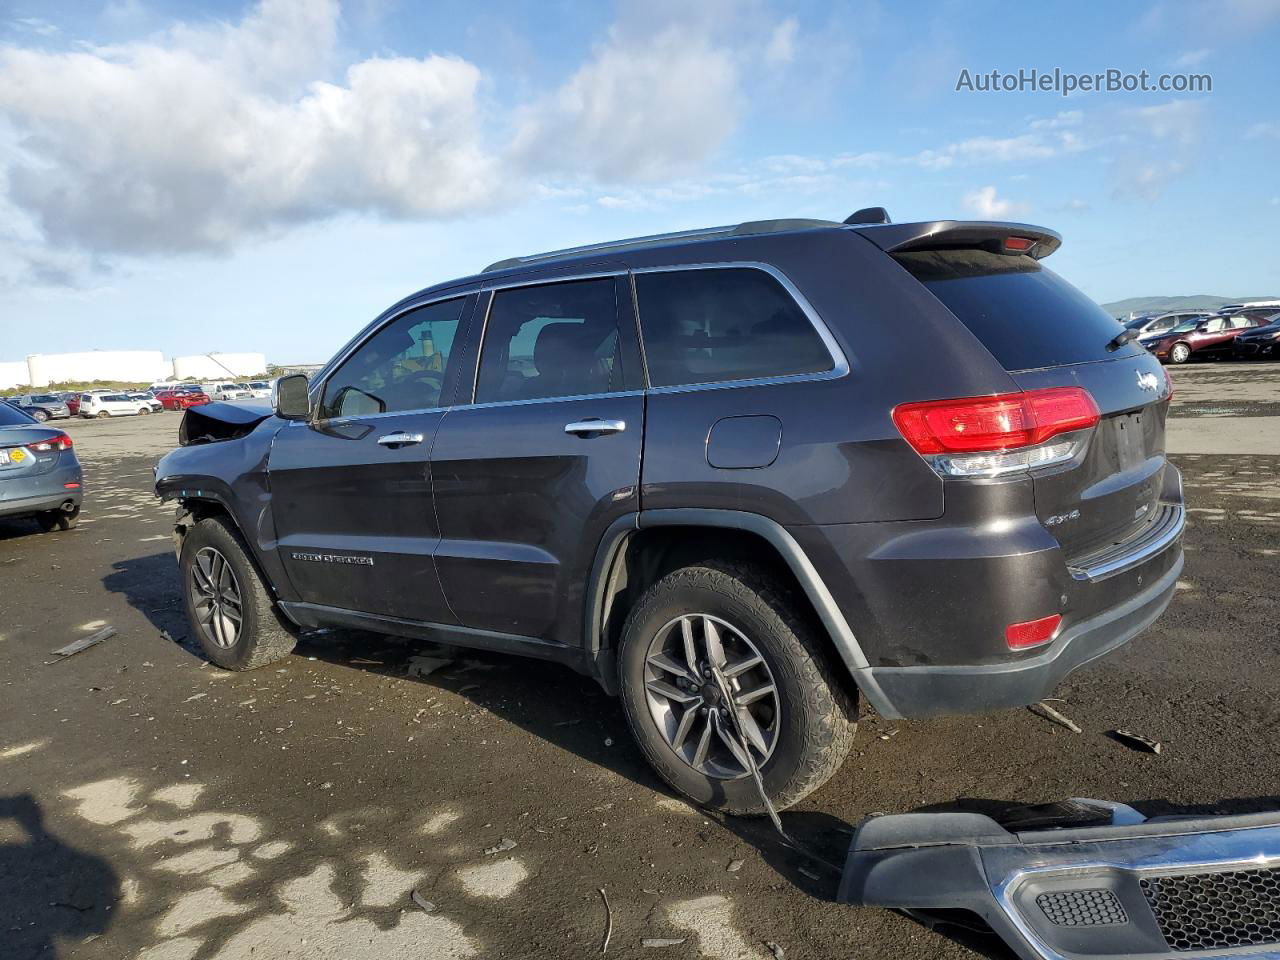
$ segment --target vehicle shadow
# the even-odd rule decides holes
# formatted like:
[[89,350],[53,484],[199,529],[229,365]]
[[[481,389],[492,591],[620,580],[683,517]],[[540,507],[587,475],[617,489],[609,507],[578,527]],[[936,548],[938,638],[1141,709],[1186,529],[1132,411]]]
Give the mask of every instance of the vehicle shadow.
[[0,542],[11,540],[17,540],[29,537],[38,537],[42,535],[42,531],[33,518],[27,517],[17,517],[0,520]]
[[[347,630],[312,631],[302,637],[295,652],[322,661],[390,677],[415,679],[428,688],[451,691],[528,733],[661,795],[676,796],[649,765],[633,741],[619,700],[606,694],[596,681],[559,664]],[[791,848],[778,836],[768,818],[730,816],[698,808],[702,816],[718,823],[757,850],[773,870],[792,885],[821,900],[834,901],[853,826],[821,811],[795,810],[781,813],[784,829],[807,850],[826,861],[828,867]]]
[[119,877],[105,859],[67,845],[46,829],[39,803],[29,794],[0,796],[0,903],[4,904],[3,956],[17,960],[34,960],[69,955],[59,951],[59,941],[73,941],[77,946],[84,938],[103,934],[111,924],[120,890]]
[[165,552],[113,562],[110,573],[103,577],[103,585],[109,592],[122,594],[128,603],[144,615],[158,631],[193,652],[198,648],[188,636],[189,630],[180,597],[178,571],[172,552]]

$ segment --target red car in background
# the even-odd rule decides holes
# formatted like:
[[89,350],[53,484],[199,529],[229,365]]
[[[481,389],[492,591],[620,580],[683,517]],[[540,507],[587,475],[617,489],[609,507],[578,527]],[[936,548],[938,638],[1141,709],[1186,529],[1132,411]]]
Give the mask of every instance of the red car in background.
[[1208,318],[1188,320],[1176,326],[1165,335],[1145,343],[1146,348],[1163,362],[1178,364],[1186,363],[1194,355],[1200,357],[1224,356],[1232,353],[1234,340],[1243,333],[1264,323],[1245,313],[1227,316],[1216,315]]
[[184,388],[180,387],[175,389],[153,391],[156,399],[160,401],[165,410],[181,411],[193,406],[210,403],[209,396],[197,387]]

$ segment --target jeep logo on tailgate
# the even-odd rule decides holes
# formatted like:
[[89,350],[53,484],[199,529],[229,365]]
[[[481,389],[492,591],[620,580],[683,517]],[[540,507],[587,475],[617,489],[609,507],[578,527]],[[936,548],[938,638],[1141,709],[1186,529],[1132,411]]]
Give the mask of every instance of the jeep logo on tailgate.
[[1148,372],[1139,372],[1137,375],[1137,382],[1140,389],[1152,392],[1157,392],[1159,388],[1159,381],[1155,374]]

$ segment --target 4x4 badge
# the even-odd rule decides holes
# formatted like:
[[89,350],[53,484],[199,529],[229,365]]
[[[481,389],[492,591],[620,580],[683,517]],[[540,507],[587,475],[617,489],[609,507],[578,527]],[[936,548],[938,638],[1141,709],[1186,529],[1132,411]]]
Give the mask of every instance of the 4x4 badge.
[[1157,392],[1159,388],[1159,381],[1155,374],[1148,372],[1137,372],[1137,381],[1139,388],[1153,392]]

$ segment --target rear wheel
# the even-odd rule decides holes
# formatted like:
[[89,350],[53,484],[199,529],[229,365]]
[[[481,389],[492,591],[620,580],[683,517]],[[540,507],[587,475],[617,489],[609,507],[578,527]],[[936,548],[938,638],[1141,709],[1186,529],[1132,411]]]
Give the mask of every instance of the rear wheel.
[[1174,345],[1170,351],[1170,360],[1176,364],[1181,364],[1185,363],[1190,359],[1192,352],[1190,347],[1182,342]]
[[766,812],[750,770],[751,760],[759,768],[769,800],[778,808],[790,806],[823,784],[838,768],[851,747],[856,725],[856,711],[820,649],[818,630],[805,621],[775,581],[758,568],[714,562],[675,570],[645,591],[624,625],[619,661],[621,694],[629,725],[647,759],[673,788],[703,805],[735,813]]
[[179,563],[187,616],[206,656],[217,665],[234,670],[248,670],[276,662],[289,654],[296,643],[293,631],[282,618],[237,533],[222,518],[212,517],[199,521],[184,538]]
[[104,409],[98,412],[97,415],[98,418],[107,418],[111,417],[110,411]]

